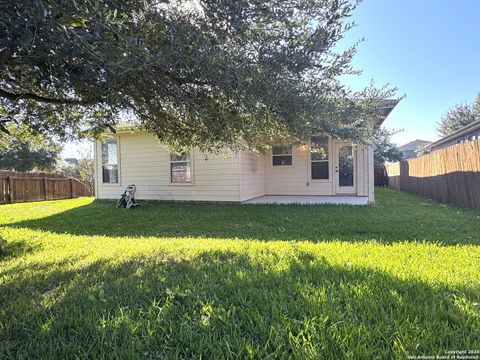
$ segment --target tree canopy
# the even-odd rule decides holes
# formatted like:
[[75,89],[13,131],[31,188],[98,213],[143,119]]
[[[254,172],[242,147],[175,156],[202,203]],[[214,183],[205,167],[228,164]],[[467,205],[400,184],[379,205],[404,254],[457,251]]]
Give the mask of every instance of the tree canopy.
[[441,136],[447,136],[453,133],[463,127],[477,120],[480,120],[480,93],[473,104],[459,104],[450,109],[447,113],[443,115],[441,119],[438,123],[437,130]]
[[38,133],[54,133],[60,136],[95,136],[120,122],[133,119],[167,145],[176,147],[199,146],[203,151],[242,145],[252,147],[287,136],[301,141],[318,132],[362,141],[372,134],[373,124],[378,117],[376,106],[380,100],[392,95],[391,89],[369,87],[355,93],[343,86],[338,79],[342,75],[355,73],[350,64],[356,46],[338,52],[338,43],[353,25],[349,19],[358,2],[343,0],[143,0],[33,0],[1,2],[0,35],[0,105],[6,111],[0,122],[1,127],[10,122],[25,124]]
[[402,157],[402,153],[394,143],[392,142],[391,137],[399,131],[390,130],[382,127],[375,132],[372,143],[374,150],[374,160],[376,164],[382,164],[386,162],[392,162],[399,161]]
[[6,128],[9,134],[4,134],[0,139],[0,170],[12,170],[20,172],[26,172],[34,170],[41,171],[52,171],[55,167],[60,155],[61,147],[56,141],[51,138],[45,138],[41,135],[32,133],[25,125],[18,127],[14,125],[10,125]]
[[94,160],[91,155],[83,154],[77,159],[77,164],[69,164],[65,162],[57,162],[57,167],[54,171],[67,177],[72,177],[78,179],[84,183],[88,187],[89,191],[94,192],[94,183],[95,179],[94,172],[95,167],[94,164]]

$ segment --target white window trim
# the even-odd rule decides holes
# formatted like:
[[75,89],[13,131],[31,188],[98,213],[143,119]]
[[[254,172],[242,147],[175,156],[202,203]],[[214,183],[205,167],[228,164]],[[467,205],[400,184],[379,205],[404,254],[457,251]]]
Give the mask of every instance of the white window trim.
[[[273,168],[282,168],[293,167],[294,163],[294,149],[293,145],[277,145],[273,146],[272,145],[271,153],[270,166]],[[292,160],[290,165],[274,165],[273,162],[274,157],[278,157],[276,156],[291,156]],[[276,146],[287,146],[291,148],[291,153],[279,154],[273,154],[273,147],[277,147]]]
[[[327,145],[328,149],[328,160],[311,160],[311,146],[312,148],[311,140],[309,141],[308,152],[308,176],[309,182],[318,183],[331,183],[332,181],[332,170],[333,170],[332,166],[333,158],[332,160],[333,139],[330,137],[328,137]],[[312,162],[327,162],[329,163],[328,168],[329,172],[329,176],[328,179],[312,179],[312,170],[311,166]]]
[[121,186],[122,181],[121,180],[121,157],[120,136],[117,135],[106,140],[116,140],[117,144],[117,161],[118,177],[118,181],[114,183],[110,182],[103,182],[103,166],[102,149],[102,145],[105,141],[99,141],[99,165],[100,163],[99,170],[99,177],[101,181],[98,182],[102,184],[102,186],[109,186],[116,187]]
[[[172,161],[171,158],[172,153],[169,153],[169,185],[176,186],[193,186],[194,184],[194,151],[192,148],[190,151],[190,160],[188,161],[180,160],[176,160]],[[187,182],[173,182],[172,179],[172,173],[171,164],[174,163],[181,163],[184,162],[190,162],[191,180]]]

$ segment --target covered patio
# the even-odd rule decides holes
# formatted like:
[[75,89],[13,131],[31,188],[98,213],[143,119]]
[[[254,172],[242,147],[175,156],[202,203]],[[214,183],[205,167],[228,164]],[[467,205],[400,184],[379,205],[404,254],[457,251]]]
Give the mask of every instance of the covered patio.
[[242,202],[242,204],[326,204],[361,205],[368,205],[368,197],[350,196],[326,196],[304,195],[266,195],[255,198],[247,200]]

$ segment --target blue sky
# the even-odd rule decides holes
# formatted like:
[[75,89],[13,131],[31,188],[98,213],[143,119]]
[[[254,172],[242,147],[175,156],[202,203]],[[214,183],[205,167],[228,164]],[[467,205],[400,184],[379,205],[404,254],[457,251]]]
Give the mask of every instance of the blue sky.
[[434,140],[438,138],[435,128],[436,123],[447,110],[457,103],[473,102],[480,88],[480,0],[366,0],[356,9],[351,19],[358,25],[348,33],[342,42],[346,47],[361,38],[366,38],[358,47],[358,51],[352,64],[355,68],[363,71],[361,76],[345,78],[345,82],[356,90],[368,85],[371,79],[378,86],[388,83],[398,88],[398,95],[406,96],[397,106],[384,123],[386,127],[405,131],[394,136],[394,141],[399,145],[417,139]]
[[[457,103],[472,102],[480,91],[480,0],[365,0],[354,12],[352,20],[357,24],[342,41],[341,46],[350,46],[362,38],[366,38],[358,47],[358,51],[352,63],[355,68],[363,71],[362,75],[348,77],[343,80],[354,89],[360,89],[368,85],[371,79],[378,87],[387,83],[398,88],[398,96],[406,96],[397,106],[384,123],[385,127],[404,131],[394,136],[393,141],[400,145],[416,139],[433,140],[438,138],[435,128],[436,123],[447,110]],[[62,156],[78,156],[77,147],[85,151],[88,145],[67,144]]]

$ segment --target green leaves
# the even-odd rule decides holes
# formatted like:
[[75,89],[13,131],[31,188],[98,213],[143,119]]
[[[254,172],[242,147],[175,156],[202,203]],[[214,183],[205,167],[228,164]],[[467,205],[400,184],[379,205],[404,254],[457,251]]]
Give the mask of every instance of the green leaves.
[[475,104],[457,104],[447,112],[437,124],[437,130],[441,136],[447,136],[453,133],[463,127],[475,121],[480,120],[480,95],[478,95]]
[[61,146],[52,138],[47,138],[35,133],[25,125],[18,126],[10,125],[5,128],[5,133],[0,133],[0,170],[13,170],[21,172],[36,170],[43,171],[53,170],[60,154]]
[[392,92],[385,89],[369,89],[355,93],[343,87],[338,80],[341,75],[351,73],[350,63],[355,48],[338,53],[333,50],[350,26],[346,21],[356,6],[356,2],[325,0],[267,0],[263,1],[201,0],[197,2],[116,0],[56,0],[47,2],[40,0],[30,3],[11,2],[5,5],[5,27],[0,27],[0,56],[3,64],[0,75],[0,104],[23,116],[23,122],[45,134],[54,133],[60,136],[97,136],[108,128],[112,131],[118,120],[133,119],[155,134],[167,146],[179,148],[197,146],[206,152],[228,147],[235,149],[240,147],[259,148],[286,136],[300,142],[320,132],[329,135],[363,141],[371,135],[374,119],[372,108]]
[[375,133],[372,140],[374,151],[374,160],[376,164],[382,164],[386,162],[392,162],[399,161],[402,157],[402,153],[398,149],[396,145],[392,142],[391,137],[398,132],[384,128],[379,128]]

